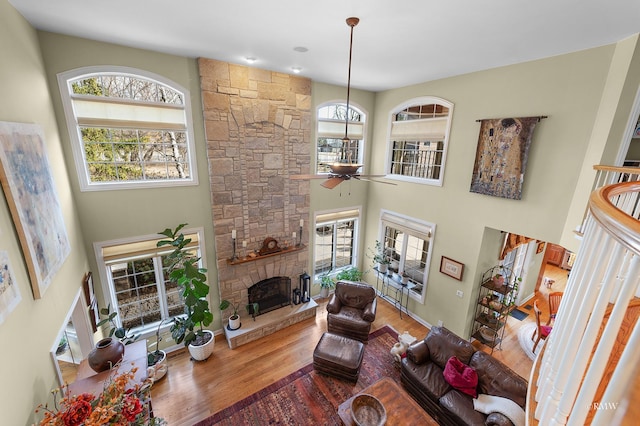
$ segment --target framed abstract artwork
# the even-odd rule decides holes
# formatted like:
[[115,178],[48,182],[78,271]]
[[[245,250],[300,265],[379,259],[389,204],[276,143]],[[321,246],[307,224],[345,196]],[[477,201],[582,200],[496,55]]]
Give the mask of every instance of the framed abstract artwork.
[[21,299],[21,297],[17,283],[13,280],[12,271],[9,261],[8,252],[3,249],[0,253],[0,323],[2,323],[7,315],[17,306]]
[[537,124],[544,116],[528,117],[479,120],[481,125],[470,189],[471,192],[505,198],[520,200],[522,196],[522,189],[533,132]]
[[59,201],[48,160],[43,134],[40,126],[32,124],[0,122],[0,180],[18,234],[28,271],[34,298],[41,298],[70,252],[70,247]]

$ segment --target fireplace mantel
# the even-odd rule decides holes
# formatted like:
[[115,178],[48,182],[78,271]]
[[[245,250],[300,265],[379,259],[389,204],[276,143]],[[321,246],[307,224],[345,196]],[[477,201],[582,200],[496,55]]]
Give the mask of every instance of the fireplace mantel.
[[290,253],[295,252],[302,250],[306,248],[306,246],[302,244],[299,245],[291,246],[287,248],[282,249],[276,252],[261,255],[254,252],[255,256],[246,256],[242,258],[232,259],[227,259],[227,265],[236,265],[259,260],[266,258]]

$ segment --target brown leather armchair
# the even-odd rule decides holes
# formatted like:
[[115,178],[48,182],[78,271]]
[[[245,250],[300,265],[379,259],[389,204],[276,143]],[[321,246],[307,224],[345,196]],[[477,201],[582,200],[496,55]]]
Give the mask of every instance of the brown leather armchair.
[[367,343],[372,321],[375,321],[377,302],[375,289],[366,283],[347,281],[339,281],[336,285],[335,291],[327,305],[327,320],[329,332],[358,340]]

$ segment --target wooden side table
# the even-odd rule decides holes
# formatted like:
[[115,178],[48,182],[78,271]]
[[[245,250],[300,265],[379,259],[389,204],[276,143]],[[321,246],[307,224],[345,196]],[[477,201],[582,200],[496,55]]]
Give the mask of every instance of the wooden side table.
[[419,405],[414,400],[403,388],[390,378],[385,377],[342,403],[338,408],[338,414],[344,425],[350,426],[354,424],[351,414],[351,403],[355,396],[362,394],[369,394],[379,399],[385,408],[387,415],[387,426],[399,425],[416,424],[430,426],[438,426],[438,423]]
[[[76,381],[68,385],[69,395],[78,395],[82,393],[91,393],[96,395],[102,392],[105,382],[114,371],[109,370],[98,373],[91,369],[86,358],[79,364],[78,368]],[[124,356],[115,374],[126,372],[137,366],[137,369],[134,379],[134,383],[142,383],[147,377],[147,341],[144,339],[125,346]]]

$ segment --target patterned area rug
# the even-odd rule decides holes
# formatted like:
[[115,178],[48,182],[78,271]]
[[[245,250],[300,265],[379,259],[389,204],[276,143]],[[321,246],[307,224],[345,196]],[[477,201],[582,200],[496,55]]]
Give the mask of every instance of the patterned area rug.
[[357,383],[348,382],[315,372],[310,364],[282,379],[204,420],[197,423],[196,426],[224,425],[234,426],[241,425],[342,425],[337,413],[338,406],[353,395],[384,377],[390,377],[400,384],[400,372],[390,353],[390,349],[397,341],[397,333],[388,325],[370,334],[369,342],[365,347],[364,357]]

